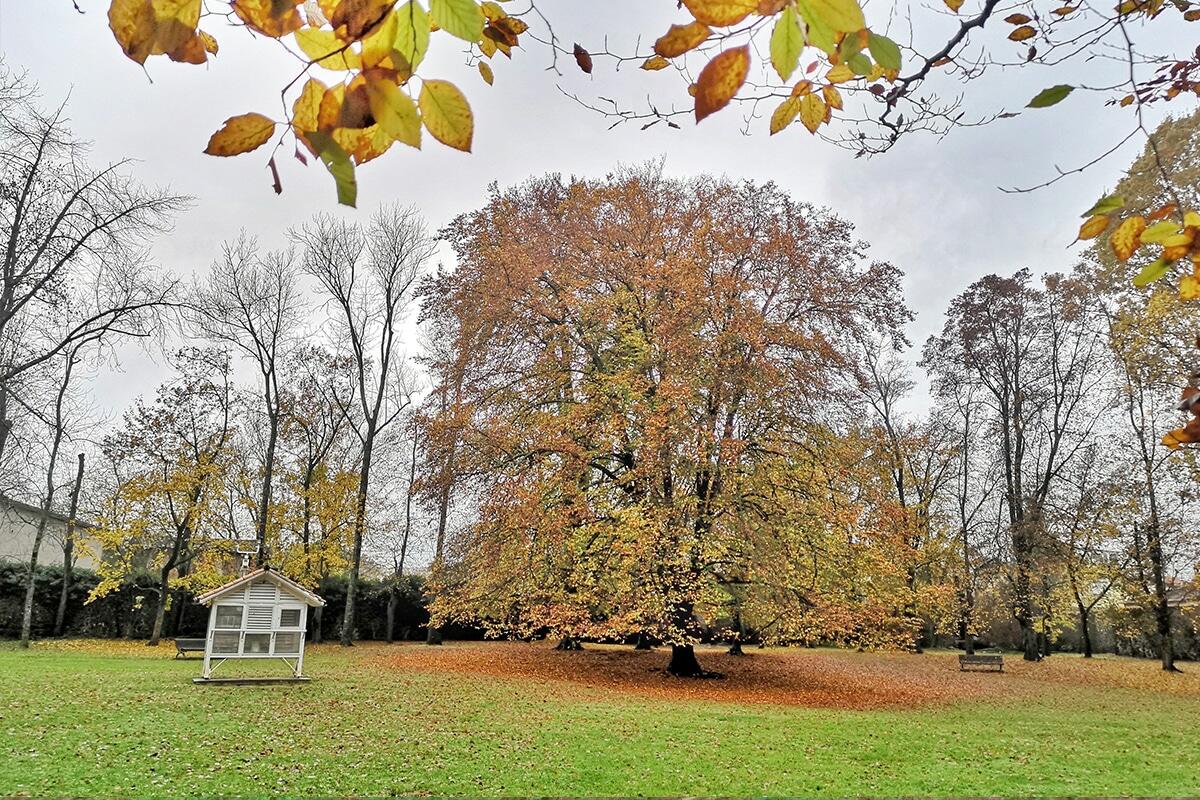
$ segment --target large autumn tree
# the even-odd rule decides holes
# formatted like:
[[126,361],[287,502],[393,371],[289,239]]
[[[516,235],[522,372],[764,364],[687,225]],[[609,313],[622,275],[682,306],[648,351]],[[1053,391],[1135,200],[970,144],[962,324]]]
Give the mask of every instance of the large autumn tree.
[[[477,519],[454,543],[432,607],[436,619],[470,619],[496,632],[524,634],[547,630],[568,637],[650,634],[673,646],[668,670],[679,675],[701,674],[692,645],[728,598],[728,587],[745,580],[755,536],[773,537],[770,506],[748,501],[780,454],[803,442],[832,400],[856,334],[899,331],[910,316],[899,291],[899,272],[888,264],[869,261],[850,224],[828,210],[793,201],[773,185],[709,178],[670,180],[656,166],[642,166],[595,181],[543,177],[492,195],[484,209],[458,217],[443,233],[460,259],[456,271],[439,273],[424,286],[423,317],[434,337],[454,344],[430,363],[435,394],[446,386],[460,399],[431,424],[431,435],[460,441],[458,474],[470,476],[479,504]],[[749,525],[746,513],[767,514]]]

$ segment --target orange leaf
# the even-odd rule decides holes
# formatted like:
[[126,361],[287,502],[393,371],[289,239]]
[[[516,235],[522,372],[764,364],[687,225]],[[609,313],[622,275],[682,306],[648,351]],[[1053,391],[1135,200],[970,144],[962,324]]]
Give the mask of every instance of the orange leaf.
[[746,79],[750,65],[750,54],[748,45],[718,53],[702,70],[697,80],[697,90],[695,106],[695,115],[698,122],[727,105],[731,101]]
[[1036,29],[1028,25],[1023,25],[1014,30],[1009,34],[1008,39],[1018,42],[1028,40],[1036,35]]
[[1140,237],[1146,226],[1146,221],[1142,216],[1138,215],[1126,219],[1113,233],[1110,238],[1110,244],[1116,257],[1122,261],[1129,260],[1140,244]]
[[682,55],[703,43],[710,36],[711,30],[705,23],[695,21],[686,25],[672,25],[666,34],[661,37],[655,42],[654,49],[656,54],[665,58],[672,58]]
[[657,71],[668,67],[670,63],[667,59],[659,55],[655,55],[646,59],[642,64],[640,68],[647,71]]
[[304,0],[233,0],[233,9],[236,15],[253,30],[273,38],[280,38],[299,29],[304,24],[296,7]]
[[756,10],[758,5],[758,0],[682,0],[684,4],[696,20],[710,26],[727,26],[736,24]]

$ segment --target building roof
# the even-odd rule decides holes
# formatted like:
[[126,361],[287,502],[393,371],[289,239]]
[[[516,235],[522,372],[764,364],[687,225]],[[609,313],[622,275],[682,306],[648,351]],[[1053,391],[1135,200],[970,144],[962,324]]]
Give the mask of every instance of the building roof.
[[208,604],[226,594],[249,584],[259,578],[266,578],[282,588],[300,597],[310,606],[325,606],[325,602],[321,597],[306,589],[302,586],[268,567],[264,567],[252,571],[241,577],[196,597],[196,602]]
[[[4,494],[0,493],[0,508],[7,507],[25,513],[40,516],[43,512],[42,508],[16,499]],[[50,510],[49,519],[66,524],[69,520],[67,516]],[[96,527],[93,523],[77,516],[75,523],[78,528],[88,529]]]

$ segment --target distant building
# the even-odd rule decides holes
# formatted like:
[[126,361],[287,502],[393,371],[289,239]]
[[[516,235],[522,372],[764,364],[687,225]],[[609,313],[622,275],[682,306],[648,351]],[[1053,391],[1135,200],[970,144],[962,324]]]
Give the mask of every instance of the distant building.
[[[37,529],[42,512],[40,508],[0,494],[0,561],[27,564],[30,557]],[[38,564],[49,566],[60,566],[62,562],[62,545],[67,529],[67,517],[51,511],[39,552]],[[74,551],[77,568],[96,569],[96,559],[92,552],[95,548],[79,546],[79,539],[86,539],[88,530],[94,528],[93,523],[80,519],[76,519],[77,543]]]

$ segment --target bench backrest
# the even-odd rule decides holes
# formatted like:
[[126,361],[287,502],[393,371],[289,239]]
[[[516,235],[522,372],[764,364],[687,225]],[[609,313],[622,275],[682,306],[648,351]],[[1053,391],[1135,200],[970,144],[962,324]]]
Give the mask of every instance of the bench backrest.
[[998,655],[964,655],[959,656],[960,662],[969,663],[978,663],[983,664],[1002,663],[1002,656]]
[[177,648],[196,649],[204,649],[207,640],[200,638],[176,638],[175,643]]

